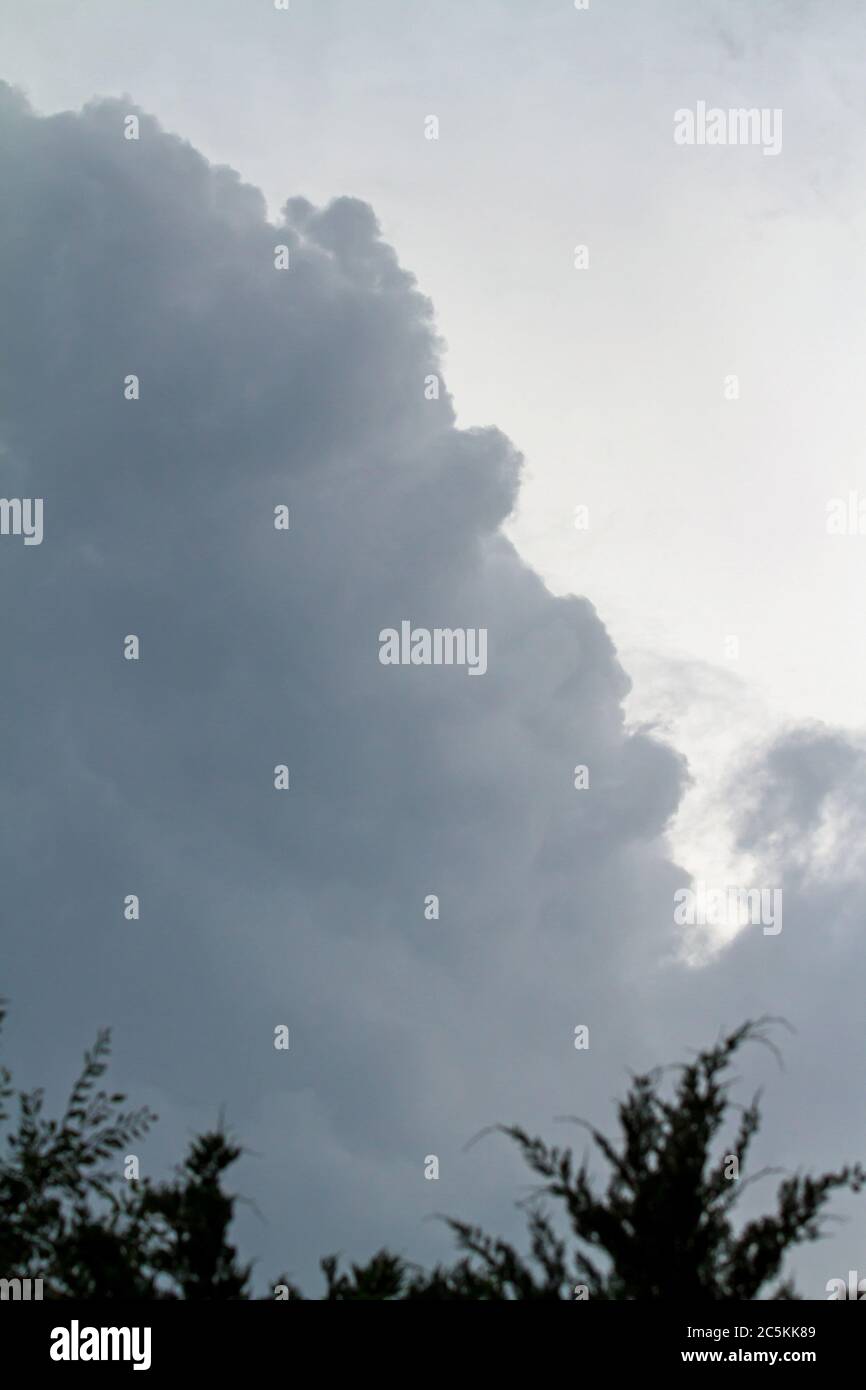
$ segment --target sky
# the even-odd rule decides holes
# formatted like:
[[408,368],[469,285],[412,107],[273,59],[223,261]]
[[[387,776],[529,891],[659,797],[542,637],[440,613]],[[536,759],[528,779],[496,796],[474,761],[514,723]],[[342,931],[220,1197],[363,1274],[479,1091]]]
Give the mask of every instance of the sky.
[[[675,1059],[751,1014],[785,1015],[784,1073],[767,1056],[749,1058],[742,1085],[766,1085],[762,1161],[828,1167],[863,1153],[859,971],[863,949],[863,603],[866,536],[828,533],[827,504],[866,489],[861,457],[863,30],[855,3],[669,3],[338,3],[52,3],[2,3],[3,304],[2,449],[5,495],[46,499],[43,544],[0,538],[13,606],[2,614],[5,804],[11,1050],[34,1079],[62,1086],[97,1022],[114,1025],[118,1077],[164,1117],[145,1154],[154,1172],[222,1105],[250,1148],[239,1184],[257,1196],[241,1227],[262,1281],[281,1268],[309,1284],[328,1249],[359,1258],[386,1242],[425,1260],[449,1253],[438,1210],[508,1228],[523,1175],[501,1147],[464,1145],[485,1124],[504,1119],[549,1132],[552,1116],[577,1110],[603,1125],[630,1069]],[[783,889],[785,925],[777,935],[730,920],[689,932],[673,921],[673,894],[699,882]],[[381,665],[377,635],[407,618],[419,625],[487,630],[488,671]],[[781,112],[781,147],[677,145],[673,113],[699,104]],[[848,1221],[794,1264],[808,1297],[857,1264],[866,1218],[840,1201]],[[125,922],[119,903],[140,893],[141,921]],[[590,1051],[573,1049],[575,1025],[590,1026]],[[140,376],[140,400],[123,399],[126,373]],[[126,635],[140,635],[140,660],[123,659]],[[272,1047],[280,1023],[292,1030],[288,1054]],[[440,1156],[439,1182],[423,1179],[429,1153]],[[290,506],[290,530],[273,529],[278,504]],[[128,114],[140,116],[139,140],[123,139]],[[291,787],[275,790],[273,767],[286,764]]]

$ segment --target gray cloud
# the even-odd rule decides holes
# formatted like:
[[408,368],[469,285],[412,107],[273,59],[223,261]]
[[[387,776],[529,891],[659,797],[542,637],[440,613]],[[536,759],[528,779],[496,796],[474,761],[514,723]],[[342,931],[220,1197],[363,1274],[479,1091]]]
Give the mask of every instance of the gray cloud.
[[[425,400],[424,377],[441,369],[430,305],[383,241],[369,206],[343,197],[320,209],[295,196],[271,225],[259,193],[141,115],[141,141],[123,140],[124,101],[95,102],[80,113],[39,118],[7,87],[0,94],[0,173],[10,213],[0,234],[0,292],[8,309],[0,388],[5,493],[45,498],[44,544],[0,543],[3,604],[4,879],[14,1048],[36,1078],[60,1085],[98,1022],[115,1024],[118,1079],[166,1116],[146,1159],[156,1165],[222,1105],[252,1151],[237,1185],[254,1194],[265,1224],[245,1216],[244,1240],[262,1253],[262,1276],[287,1268],[309,1282],[317,1256],[339,1246],[358,1257],[383,1241],[428,1258],[448,1248],[426,1216],[437,1209],[507,1224],[521,1174],[501,1148],[462,1150],[481,1125],[501,1119],[547,1128],[554,1114],[579,1111],[603,1123],[627,1068],[661,1061],[726,1022],[787,999],[779,945],[750,935],[700,976],[677,965],[671,902],[686,873],[668,861],[662,837],[687,779],[683,759],[645,733],[625,731],[621,707],[629,682],[590,602],[552,596],[498,530],[515,503],[521,458],[498,430],[458,430],[449,396]],[[487,627],[489,671],[479,680],[458,668],[385,668],[378,663],[378,632],[408,617],[418,626]],[[123,922],[122,897],[141,895],[142,922]],[[273,1026],[290,1024],[292,1051],[273,1051]],[[441,1157],[442,1181],[423,1181],[424,1154]],[[591,1025],[590,1053],[573,1051],[575,1024]],[[141,661],[121,659],[125,634],[141,637]],[[273,507],[291,506],[291,532],[273,530]],[[276,763],[291,767],[291,792],[272,789]],[[591,791],[573,790],[574,764],[589,764]],[[441,896],[441,921],[423,920],[425,894]],[[123,400],[123,377],[140,375],[141,400]],[[278,243],[290,247],[291,271],[273,269]],[[780,784],[790,770],[777,755],[765,775]]]

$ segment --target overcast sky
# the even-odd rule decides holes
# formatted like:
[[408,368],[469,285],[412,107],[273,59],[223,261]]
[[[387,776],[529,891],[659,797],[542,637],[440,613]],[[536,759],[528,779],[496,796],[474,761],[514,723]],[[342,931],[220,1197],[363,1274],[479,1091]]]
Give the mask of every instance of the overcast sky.
[[[759,1162],[832,1166],[863,1155],[862,1016],[866,535],[828,535],[827,502],[866,490],[862,458],[864,43],[859,3],[622,0],[437,3],[237,0],[1,1],[4,92],[0,104],[3,495],[45,498],[44,543],[0,537],[3,574],[4,846],[11,1054],[29,1080],[63,1085],[98,1023],[114,1025],[118,1081],[164,1116],[144,1160],[156,1172],[222,1105],[251,1150],[237,1183],[259,1206],[242,1216],[245,1250],[260,1252],[259,1285],[281,1269],[312,1285],[317,1256],[337,1248],[358,1259],[386,1242],[422,1259],[448,1254],[448,1238],[426,1216],[440,1210],[512,1230],[523,1174],[500,1144],[463,1148],[480,1126],[502,1119],[551,1133],[553,1115],[578,1112],[604,1125],[631,1069],[675,1059],[751,1014],[783,1014],[796,1029],[783,1072],[763,1053],[744,1062],[743,1087],[767,1086]],[[690,933],[673,923],[673,894],[693,881],[784,888],[784,930]],[[380,665],[377,634],[402,621],[488,630],[488,671]],[[781,111],[781,149],[676,145],[673,112],[700,103]],[[862,1261],[866,1214],[850,1202],[850,1221],[796,1264],[809,1297]],[[128,893],[141,895],[141,922],[122,920]],[[291,506],[291,530],[274,531],[273,508]],[[123,660],[125,635],[141,637],[140,661]],[[123,400],[125,374],[140,376],[141,399]],[[289,1053],[272,1048],[277,1024],[291,1027]],[[591,1026],[589,1053],[572,1047],[578,1023]],[[425,1155],[440,1156],[440,1181],[424,1181]],[[574,790],[574,765],[590,767],[590,789]],[[286,763],[291,789],[274,790],[273,767]],[[289,246],[290,271],[274,269],[276,244]],[[139,113],[140,139],[123,139],[128,114]],[[441,917],[425,920],[424,896],[436,893]]]

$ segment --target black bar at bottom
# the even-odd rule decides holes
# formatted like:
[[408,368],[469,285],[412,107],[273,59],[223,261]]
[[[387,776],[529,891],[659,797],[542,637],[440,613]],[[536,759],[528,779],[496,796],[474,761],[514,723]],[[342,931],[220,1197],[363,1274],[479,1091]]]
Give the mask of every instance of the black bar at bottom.
[[[413,1314],[397,1312],[371,1324],[370,1315],[322,1314],[303,1313],[298,1302],[178,1303],[5,1302],[0,1303],[0,1346],[5,1366],[62,1377],[99,1375],[100,1371],[160,1379],[178,1371],[265,1376],[274,1371],[310,1377],[298,1355],[315,1356],[320,1370],[341,1368],[359,1376],[365,1368],[358,1352],[365,1352],[367,1372],[409,1378],[437,1367],[453,1375],[477,1368],[489,1374],[505,1352],[513,1374],[516,1354],[543,1380],[570,1366],[575,1375],[732,1365],[767,1371],[799,1365],[825,1375],[860,1362],[866,1314],[848,1314],[834,1302],[799,1302],[693,1305],[576,1302],[560,1313],[482,1312],[472,1317],[448,1311],[442,1324],[429,1306]],[[566,1363],[550,1360],[558,1352]]]

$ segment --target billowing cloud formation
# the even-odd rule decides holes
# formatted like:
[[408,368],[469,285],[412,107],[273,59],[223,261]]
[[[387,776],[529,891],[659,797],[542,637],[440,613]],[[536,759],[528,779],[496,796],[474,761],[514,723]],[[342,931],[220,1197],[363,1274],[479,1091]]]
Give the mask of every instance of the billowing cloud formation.
[[[520,1174],[499,1147],[462,1149],[481,1125],[501,1119],[545,1128],[563,1110],[605,1120],[626,1068],[662,1061],[684,1036],[701,1043],[720,1020],[677,965],[671,901],[685,874],[667,861],[662,838],[686,777],[681,759],[646,734],[625,731],[620,703],[629,686],[599,617],[584,599],[553,598],[498,531],[514,503],[521,459],[497,430],[457,430],[447,391],[430,401],[424,381],[441,370],[430,307],[386,245],[366,204],[341,198],[321,210],[293,197],[274,227],[257,193],[140,114],[140,140],[123,138],[127,103],[99,102],[78,113],[39,119],[7,88],[0,113],[0,171],[8,208],[0,248],[0,292],[7,308],[0,428],[5,496],[44,498],[44,543],[2,537],[4,883],[11,961],[3,987],[17,1005],[12,1039],[38,1079],[65,1080],[98,1021],[115,1024],[118,1078],[165,1114],[161,1137],[145,1151],[155,1165],[222,1106],[253,1152],[237,1185],[254,1194],[265,1224],[250,1215],[247,1233],[265,1276],[282,1268],[308,1281],[317,1256],[337,1247],[359,1257],[385,1241],[419,1257],[448,1249],[427,1215],[437,1209],[506,1225]],[[382,666],[378,633],[407,619],[417,627],[486,628],[488,671],[475,680],[462,667]],[[763,993],[739,989],[731,951],[729,1023]],[[140,895],[141,921],[123,921],[123,897]],[[590,1052],[572,1048],[575,1025],[590,1025]],[[424,1156],[439,1155],[441,1181],[424,1181]],[[273,1028],[290,1026],[290,1052],[273,1050]],[[140,638],[140,661],[122,659],[126,635]],[[589,766],[590,790],[574,790],[574,765]],[[290,790],[274,790],[275,765],[290,767]],[[140,400],[123,398],[127,374],[140,377]],[[291,530],[274,529],[278,505],[291,508]],[[427,894],[440,897],[439,921],[424,919]],[[275,247],[285,245],[291,268],[275,269]],[[753,933],[744,950],[769,950]],[[708,971],[700,990],[722,988]]]

